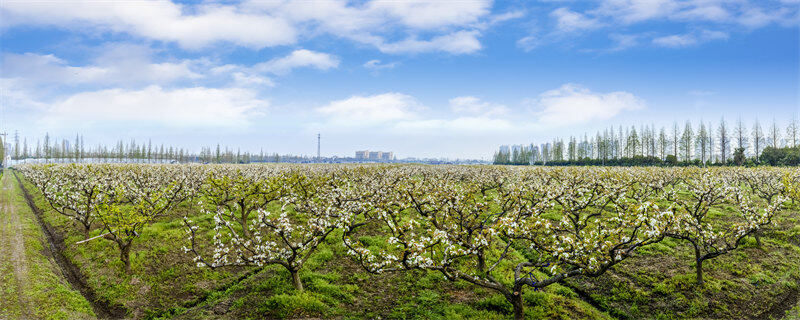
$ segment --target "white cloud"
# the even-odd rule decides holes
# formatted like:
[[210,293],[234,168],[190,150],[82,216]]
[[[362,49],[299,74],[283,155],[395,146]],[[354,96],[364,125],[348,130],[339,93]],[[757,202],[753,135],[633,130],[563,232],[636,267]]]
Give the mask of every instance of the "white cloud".
[[24,84],[31,88],[41,88],[47,86],[73,87],[80,86],[95,88],[140,87],[146,85],[189,85],[251,87],[274,86],[274,82],[264,74],[273,74],[284,75],[296,68],[307,67],[325,71],[339,66],[339,59],[329,54],[302,49],[294,51],[288,55],[250,66],[228,64],[220,65],[207,59],[193,59],[158,61],[154,61],[154,51],[148,47],[124,43],[118,43],[95,49],[101,53],[90,60],[88,64],[81,66],[70,65],[64,60],[53,55],[43,55],[31,53],[19,54],[10,53],[3,55],[3,77],[16,79],[19,84]]
[[397,93],[386,93],[382,94],[369,96],[352,96],[346,99],[334,101],[325,106],[320,107],[316,109],[317,112],[327,117],[332,124],[353,127],[376,125],[392,121],[408,119],[414,119],[417,115],[417,111],[423,108],[421,104],[414,98],[408,95]]
[[270,87],[274,86],[275,84],[272,80],[267,77],[261,76],[256,74],[252,74],[243,72],[233,72],[232,74],[235,87],[261,87],[265,86]]
[[460,1],[452,0],[434,1],[412,0],[399,1],[393,0],[375,0],[368,3],[367,7],[378,12],[384,13],[399,20],[402,24],[413,28],[424,29],[438,28],[446,26],[461,26],[476,22],[482,16],[489,14],[492,1],[487,0],[475,1]]
[[300,67],[310,67],[322,70],[327,70],[338,67],[339,63],[338,58],[326,53],[316,52],[304,49],[294,51],[287,56],[275,59],[255,65],[253,69],[263,72],[269,72],[277,74],[288,74],[292,69]]
[[354,2],[338,0],[293,0],[278,2],[254,0],[246,1],[241,7],[244,9],[284,17],[296,23],[309,23],[318,24],[320,30],[342,36],[352,35],[353,33],[365,31],[371,32],[386,26],[405,27],[421,30],[430,30],[448,27],[461,27],[471,25],[488,15],[492,4],[492,0],[458,1],[449,0],[439,1],[407,0],[408,1],[379,0],[360,2]]
[[490,116],[494,116],[507,114],[509,110],[506,106],[483,101],[477,97],[471,96],[461,96],[450,99],[449,102],[451,110],[459,114],[475,115]]
[[256,96],[255,92],[243,89],[217,89],[201,87],[176,89],[164,89],[158,86],[150,86],[140,90],[111,89],[78,93],[54,102],[42,119],[43,123],[51,125],[78,125],[115,123],[143,125],[152,124],[173,127],[236,127],[247,126],[251,118],[261,114],[261,110],[267,107],[268,103]]
[[699,32],[684,34],[665,36],[653,39],[653,44],[664,47],[677,48],[690,46],[714,40],[723,40],[728,39],[729,35],[725,32],[704,30]]
[[653,39],[653,43],[660,46],[677,48],[678,47],[684,47],[697,44],[698,40],[694,36],[690,34],[685,34],[681,35],[672,35],[668,36],[660,37]]
[[791,25],[796,23],[799,6],[793,6],[793,0],[771,1],[739,0],[733,1],[711,0],[604,0],[598,9],[590,11],[594,14],[607,17],[625,24],[629,24],[661,19],[677,21],[709,22],[716,23],[736,23],[750,27],[761,27],[774,22]]
[[739,20],[740,23],[746,26],[755,27],[761,27],[773,21],[774,17],[766,14],[762,9],[758,8],[751,8],[746,10]]
[[[385,45],[393,52],[443,51],[453,53],[468,53],[481,48],[474,36],[468,39],[460,31],[476,30],[519,16],[517,12],[495,16],[491,15],[492,0],[456,1],[408,1],[376,0],[365,2],[354,2],[335,0],[290,0],[277,2],[252,0],[234,4],[203,3],[194,5],[177,4],[168,0],[140,1],[66,1],[9,2],[0,7],[0,15],[4,18],[0,26],[5,27],[21,25],[54,26],[91,34],[102,32],[124,33],[147,39],[177,43],[187,49],[200,49],[219,42],[225,42],[256,49],[293,44],[301,37],[313,37],[323,34],[330,34],[380,48]],[[398,31],[406,31],[409,41],[386,45],[386,37],[394,36]],[[471,42],[467,46],[441,42],[446,39],[457,40],[453,37]],[[425,45],[416,39],[422,34],[437,40]],[[436,50],[429,47],[443,44],[449,48]],[[413,48],[401,49],[401,45],[408,45]],[[428,49],[418,49],[421,45]]]
[[634,23],[652,19],[661,18],[668,16],[680,8],[677,1],[673,0],[604,0],[596,12],[602,15],[609,16],[623,23]]
[[415,37],[411,37],[401,41],[393,43],[385,43],[378,45],[380,51],[391,54],[432,52],[441,51],[456,54],[461,54],[474,53],[482,48],[480,41],[476,38],[480,35],[478,31],[459,31],[454,33],[438,36],[428,40],[419,40]]
[[40,101],[36,98],[41,98],[41,92],[34,93],[27,89],[26,85],[20,83],[19,79],[4,78],[0,78],[0,101],[5,109],[15,109],[24,110],[23,113],[33,113],[33,111],[45,110],[48,106],[47,104]]
[[607,120],[624,111],[638,110],[645,108],[645,102],[631,93],[621,91],[606,93],[595,93],[583,87],[573,84],[565,84],[559,88],[542,93],[533,103],[534,107],[541,110],[536,113],[539,124],[547,126],[558,126],[587,123],[599,120]]
[[395,67],[400,64],[399,62],[383,63],[382,64],[380,60],[375,59],[371,60],[370,60],[363,64],[363,67],[369,69],[373,69],[371,70],[377,71],[396,68]]
[[31,53],[19,54],[8,53],[3,55],[3,76],[9,78],[15,78],[22,82],[49,83],[59,83],[74,84],[90,82],[104,77],[109,71],[99,67],[78,67],[68,66],[65,61],[53,55],[43,55]]
[[550,13],[551,17],[557,20],[557,28],[562,32],[571,32],[597,28],[601,25],[598,20],[589,18],[580,13],[569,10],[568,8],[563,7],[555,10]]
[[406,137],[412,135],[434,136],[438,137],[455,135],[473,137],[488,133],[495,137],[515,135],[523,133],[542,132],[559,126],[580,125],[595,121],[607,120],[627,111],[639,110],[645,108],[645,102],[631,93],[619,91],[606,93],[596,93],[575,84],[566,84],[556,89],[546,91],[530,102],[535,109],[532,113],[512,109],[500,104],[485,101],[473,96],[459,96],[449,100],[449,107],[452,113],[436,116],[427,108],[422,106],[414,97],[398,93],[390,93],[368,96],[353,96],[346,99],[334,101],[315,110],[319,114],[325,117],[322,123],[314,123],[314,129],[326,125],[332,129],[354,133],[363,132],[365,127],[382,128],[377,134],[386,134]]
[[763,1],[745,0],[598,0],[599,4],[595,8],[577,9],[561,5],[549,14],[555,25],[552,31],[529,35],[517,41],[517,45],[524,50],[528,51],[547,43],[564,41],[566,33],[612,28],[618,36],[632,26],[643,26],[643,30],[638,30],[635,38],[630,36],[611,38],[617,45],[608,50],[587,49],[582,51],[593,52],[601,51],[610,52],[619,51],[633,47],[646,41],[638,41],[637,38],[647,38],[656,45],[675,48],[696,45],[713,40],[728,39],[728,32],[712,31],[691,32],[653,37],[662,23],[671,23],[670,27],[681,26],[697,29],[709,29],[736,30],[730,27],[740,25],[753,29],[775,24],[787,27],[795,27],[800,25],[800,6],[795,5],[796,0],[768,0]]
[[703,20],[718,22],[723,22],[731,19],[731,12],[723,7],[718,3],[709,2],[707,3],[700,3],[694,7],[690,7],[685,10],[675,13],[674,18],[679,19],[694,20],[692,21]]
[[760,28],[775,23],[788,27],[797,27],[800,23],[800,6],[787,2],[783,2],[789,6],[781,7],[764,7],[750,6],[743,9],[741,14],[736,18],[736,22],[749,28]]
[[2,7],[3,25],[56,25],[81,30],[89,26],[100,28],[100,30],[122,33],[162,41],[175,41],[185,48],[198,49],[219,41],[225,41],[248,47],[259,48],[280,45],[292,44],[296,41],[297,31],[289,22],[282,18],[268,15],[257,15],[244,12],[232,6],[206,4],[193,7],[176,4],[166,0],[157,0],[149,2],[131,1],[17,1],[5,2]]
[[398,93],[390,93],[368,96],[353,96],[346,99],[334,101],[315,110],[319,114],[325,116],[326,124],[340,128],[349,129],[355,132],[371,126],[379,127],[394,134],[408,135],[412,134],[437,135],[461,134],[466,135],[481,133],[507,134],[543,130],[557,126],[576,125],[596,121],[607,120],[623,112],[642,109],[646,106],[643,100],[627,92],[596,93],[575,84],[566,84],[556,89],[547,91],[532,101],[533,114],[516,112],[503,105],[484,101],[474,96],[460,96],[449,99],[449,107],[452,113],[444,116],[433,116],[414,97]]
[[505,106],[486,102],[474,97],[468,96],[457,97],[450,100],[450,106],[455,114],[451,117],[427,117],[425,113],[428,109],[412,96],[398,93],[386,93],[372,96],[353,96],[346,99],[334,101],[325,106],[317,108],[315,111],[326,117],[326,124],[344,129],[361,130],[365,127],[380,126],[381,132],[402,135],[423,134],[427,135],[452,134],[467,134],[493,132],[507,132],[519,127],[506,119],[496,117],[510,112]]
[[191,60],[184,60],[172,62],[152,62],[152,50],[146,47],[128,44],[114,44],[102,47],[99,55],[91,60],[91,64],[83,66],[71,66],[64,60],[53,55],[43,55],[31,53],[19,54],[8,53],[3,56],[3,77],[18,78],[29,85],[52,84],[71,86],[87,84],[108,85],[133,84],[165,84],[183,80],[188,80],[201,78],[199,62]]
[[525,16],[525,12],[518,10],[513,10],[515,11],[510,11],[500,14],[493,15],[490,19],[488,23],[489,26],[496,24],[502,23],[507,21],[516,19],[521,18]]
[[527,52],[531,51],[536,48],[542,44],[542,40],[538,37],[534,35],[530,35],[520,39],[516,42],[517,46]]
[[321,32],[334,34],[338,36],[343,36],[365,31],[373,31],[380,28],[388,19],[385,15],[372,14],[362,7],[351,6],[345,1],[315,0],[294,0],[278,2],[255,0],[243,2],[243,9],[264,14],[272,14],[284,17],[296,24],[310,24],[313,29],[317,29]]

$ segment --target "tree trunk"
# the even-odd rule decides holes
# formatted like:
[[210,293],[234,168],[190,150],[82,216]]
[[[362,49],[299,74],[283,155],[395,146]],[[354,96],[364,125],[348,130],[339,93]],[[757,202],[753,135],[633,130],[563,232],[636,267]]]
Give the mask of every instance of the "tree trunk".
[[290,270],[291,275],[293,284],[296,290],[300,291],[304,291],[303,285],[300,279],[299,272],[299,270]]
[[703,275],[703,270],[702,268],[703,260],[699,259],[696,259],[696,280],[697,284],[701,286],[704,284]]
[[760,235],[761,230],[757,230],[754,234],[757,244],[758,248],[762,248],[762,245]]
[[701,257],[700,249],[697,244],[693,241],[690,240],[694,248],[695,253],[696,267],[696,283],[701,286],[703,285],[703,272],[702,268],[703,260]]
[[240,204],[242,212],[240,218],[240,223],[242,228],[242,232],[243,238],[248,239],[249,239],[250,236],[247,224],[248,224],[247,214],[245,208],[242,203]]
[[524,320],[524,308],[522,298],[522,291],[517,291],[506,297],[511,303],[513,307],[514,315],[515,320]]
[[131,245],[129,244],[119,243],[118,241],[118,245],[120,250],[120,260],[123,262],[124,266],[124,270],[126,274],[130,274],[131,272],[130,261],[130,251]]
[[80,221],[83,227],[83,231],[84,239],[88,239],[91,228],[91,223],[82,220]]

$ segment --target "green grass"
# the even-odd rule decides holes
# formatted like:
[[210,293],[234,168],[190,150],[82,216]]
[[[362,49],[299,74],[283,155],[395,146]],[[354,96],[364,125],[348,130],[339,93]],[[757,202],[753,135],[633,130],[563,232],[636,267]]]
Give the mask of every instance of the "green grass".
[[[437,272],[419,271],[373,275],[365,272],[346,256],[340,233],[334,232],[309,260],[300,275],[306,290],[298,293],[291,285],[287,271],[278,266],[269,266],[240,282],[234,281],[256,267],[216,269],[198,268],[180,248],[188,243],[180,217],[188,213],[197,224],[211,224],[211,217],[195,215],[190,206],[181,206],[178,212],[144,228],[132,251],[132,275],[124,274],[114,244],[101,238],[76,246],[83,237],[68,219],[46,209],[47,221],[66,234],[67,255],[88,277],[88,282],[98,296],[125,307],[132,318],[230,319],[303,318],[366,319],[511,319],[511,305],[498,293],[462,281],[450,282]],[[553,285],[539,292],[526,287],[524,294],[526,316],[530,319],[603,319],[611,317],[668,319],[685,318],[752,318],[768,310],[787,294],[800,286],[800,248],[796,242],[800,233],[797,213],[783,213],[773,231],[765,232],[762,238],[763,248],[758,248],[752,238],[748,238],[739,250],[705,262],[706,284],[701,289],[694,284],[693,252],[686,241],[670,239],[640,249],[636,257],[626,260],[598,278],[576,278],[569,281],[569,285]],[[379,236],[363,236],[360,240],[375,248],[385,245],[385,239]],[[715,219],[725,219],[731,210],[723,207],[712,210]],[[509,255],[533,257],[525,248],[513,248]],[[29,184],[40,208],[48,209],[48,205]],[[502,262],[498,270],[511,270],[514,266]],[[791,311],[797,317],[800,306]],[[587,294],[580,296],[573,287]],[[90,236],[99,235],[95,229]]]
[[787,311],[784,320],[800,320],[800,302],[798,305]]
[[[91,306],[80,293],[72,289],[70,285],[60,276],[60,271],[53,261],[43,254],[47,251],[43,246],[46,240],[19,188],[16,179],[8,175],[4,180],[3,187],[9,188],[2,190],[1,198],[9,197],[10,203],[14,208],[22,228],[21,233],[16,235],[23,237],[25,250],[24,263],[26,264],[27,276],[23,292],[19,292],[10,284],[14,283],[12,267],[9,260],[0,260],[0,272],[2,279],[2,303],[3,309],[0,313],[0,318],[22,318],[24,312],[21,308],[21,303],[16,296],[21,295],[31,307],[32,317],[43,319],[85,319],[95,317]],[[8,304],[17,305],[9,308]]]

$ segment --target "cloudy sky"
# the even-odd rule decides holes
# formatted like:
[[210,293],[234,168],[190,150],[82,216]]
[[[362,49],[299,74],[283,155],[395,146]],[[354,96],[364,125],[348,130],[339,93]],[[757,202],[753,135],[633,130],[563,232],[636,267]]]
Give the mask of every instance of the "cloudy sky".
[[654,124],[658,126],[689,120],[719,121],[720,117],[784,121],[800,111],[800,0],[699,0],[495,1],[469,0],[428,2],[387,0],[355,1],[276,0],[190,2],[161,0],[83,1],[41,1],[3,0],[0,4],[0,89],[2,130],[34,138],[45,134],[71,138],[80,132],[89,144],[112,143],[118,139],[151,140],[194,148],[220,143],[247,150],[314,155],[317,131],[322,134],[322,155],[350,155],[358,149],[392,150],[400,157],[489,158],[499,144],[539,142],[557,136],[589,132],[611,125]]

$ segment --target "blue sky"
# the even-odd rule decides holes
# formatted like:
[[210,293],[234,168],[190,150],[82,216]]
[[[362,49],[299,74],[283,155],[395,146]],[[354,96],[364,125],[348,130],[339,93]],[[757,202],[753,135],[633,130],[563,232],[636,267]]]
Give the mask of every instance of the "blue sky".
[[245,150],[313,155],[317,131],[323,135],[322,155],[349,155],[360,149],[392,150],[400,157],[489,158],[499,144],[540,142],[558,136],[579,135],[609,126],[641,124],[671,125],[673,121],[717,121],[721,118],[785,122],[800,111],[800,0],[754,0],[440,1],[180,1],[57,2],[4,0],[0,5],[0,42],[3,51],[0,78],[3,129],[33,138],[48,132],[60,138],[83,134],[89,143],[112,143],[118,139],[151,140],[193,148],[220,143]]

